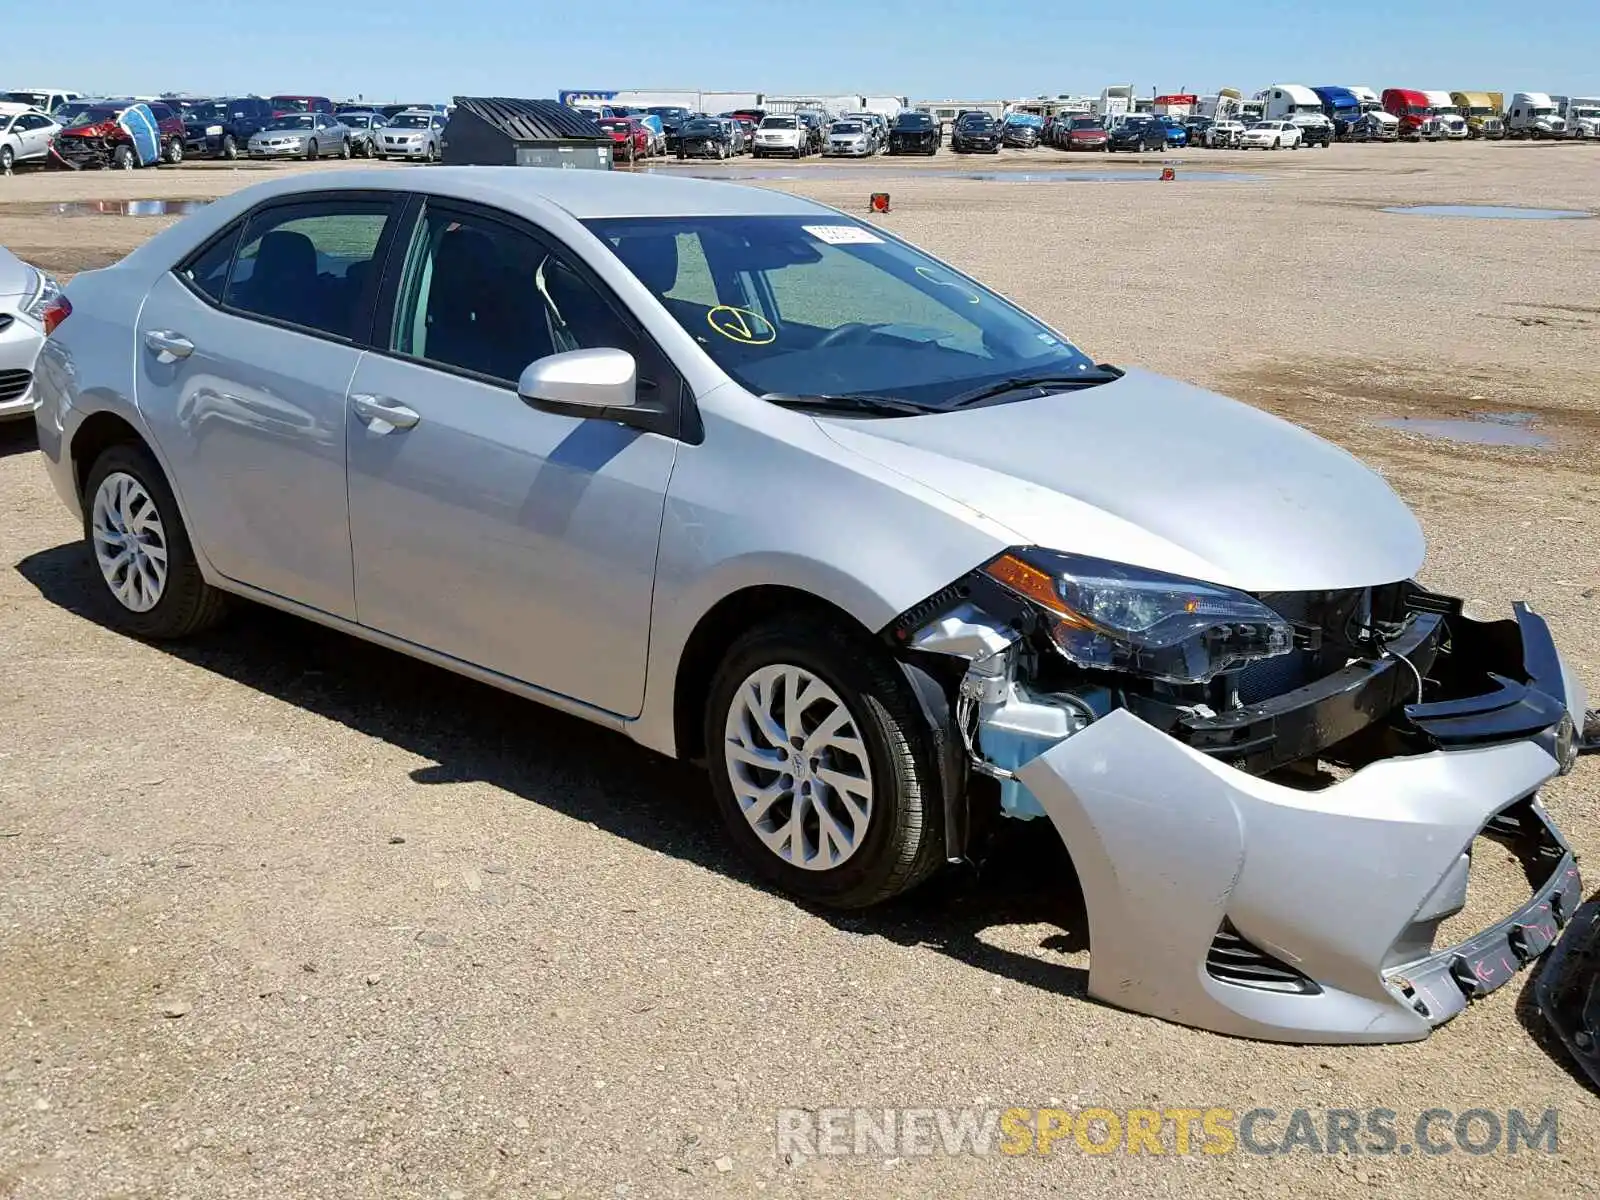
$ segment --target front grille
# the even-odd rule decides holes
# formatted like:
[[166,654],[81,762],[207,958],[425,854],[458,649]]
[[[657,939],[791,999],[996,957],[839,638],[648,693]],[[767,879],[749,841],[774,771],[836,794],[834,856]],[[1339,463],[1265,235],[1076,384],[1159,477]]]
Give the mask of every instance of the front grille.
[[14,400],[23,395],[31,383],[32,374],[29,370],[16,369],[0,371],[0,402],[4,402]]
[[1248,942],[1226,917],[1216,935],[1207,954],[1206,969],[1212,977],[1224,982],[1265,991],[1305,995],[1318,994],[1321,990],[1318,985],[1293,967]]

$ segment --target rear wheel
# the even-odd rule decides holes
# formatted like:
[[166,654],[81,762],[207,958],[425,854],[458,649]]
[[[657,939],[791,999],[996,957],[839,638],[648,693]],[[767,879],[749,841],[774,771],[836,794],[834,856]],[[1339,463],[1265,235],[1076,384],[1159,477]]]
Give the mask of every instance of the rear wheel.
[[182,141],[178,139],[173,139],[167,143],[164,154],[165,161],[170,165],[179,165],[184,159],[184,147]]
[[142,445],[118,444],[103,451],[90,470],[84,488],[84,534],[92,552],[114,625],[139,637],[160,640],[190,636],[215,623],[223,614],[226,597],[203,580],[172,492],[158,466]]
[[730,837],[755,867],[779,887],[807,901],[840,908],[860,908],[889,899],[923,881],[943,858],[942,813],[929,729],[893,659],[868,637],[815,616],[794,615],[751,630],[734,644],[714,677],[704,727],[713,791]]

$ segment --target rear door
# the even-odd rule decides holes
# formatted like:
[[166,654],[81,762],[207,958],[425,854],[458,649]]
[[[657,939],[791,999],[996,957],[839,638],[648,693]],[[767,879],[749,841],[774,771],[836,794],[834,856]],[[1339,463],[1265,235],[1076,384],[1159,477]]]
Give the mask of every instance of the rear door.
[[[350,524],[358,615],[365,626],[622,716],[636,716],[642,705],[652,589],[666,491],[677,449],[676,418],[684,388],[672,364],[574,254],[531,226],[493,210],[430,199],[403,254],[392,254],[385,305],[394,312],[351,381],[348,431]],[[593,416],[565,415],[529,405],[518,396],[516,381],[528,363],[556,352],[600,346],[630,350],[638,364],[641,403],[659,402],[675,418],[654,429]]]
[[141,310],[137,331],[137,402],[170,466],[196,540],[215,568],[230,579],[349,620],[355,616],[345,471],[345,396],[370,328],[378,271],[391,234],[398,194],[320,192],[268,203],[236,223],[156,283]]

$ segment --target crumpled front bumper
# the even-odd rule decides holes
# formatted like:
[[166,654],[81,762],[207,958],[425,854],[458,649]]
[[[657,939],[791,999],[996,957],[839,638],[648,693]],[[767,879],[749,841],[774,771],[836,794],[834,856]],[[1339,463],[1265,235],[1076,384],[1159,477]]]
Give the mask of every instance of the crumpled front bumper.
[[[1245,773],[1119,708],[1022,766],[1016,774],[1043,808],[1070,851],[1086,900],[1091,948],[1089,993],[1107,1003],[1224,1034],[1291,1042],[1384,1042],[1420,1039],[1545,952],[1580,905],[1581,887],[1574,857],[1538,802],[1537,790],[1560,769],[1551,737],[1524,737],[1383,758],[1320,790],[1304,790]],[[1435,929],[1465,904],[1473,841],[1482,834],[1513,848],[1528,876],[1533,894],[1513,912],[1455,945],[1434,947]],[[1541,677],[1581,728],[1587,697],[1557,658]],[[1491,734],[1514,713],[1499,695],[1476,728]],[[1549,634],[1539,617],[1518,611],[1530,649]],[[1431,706],[1431,721],[1460,719]]]

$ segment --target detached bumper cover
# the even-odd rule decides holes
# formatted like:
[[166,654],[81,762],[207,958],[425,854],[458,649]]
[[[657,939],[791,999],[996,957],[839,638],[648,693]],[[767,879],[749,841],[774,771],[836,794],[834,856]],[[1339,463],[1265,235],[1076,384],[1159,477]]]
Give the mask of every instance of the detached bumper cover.
[[[1118,710],[1024,766],[1019,773],[1069,847],[1087,902],[1091,947],[1089,993],[1107,1003],[1236,1036],[1299,1042],[1380,1042],[1418,1040],[1546,948],[1578,904],[1580,888],[1575,862],[1532,796],[1557,769],[1555,758],[1531,741],[1384,760],[1320,791],[1300,791],[1236,771]],[[1526,905],[1459,946],[1432,951],[1430,928],[1465,902],[1467,856],[1473,840],[1507,808],[1534,827],[1523,832],[1544,849],[1544,876]],[[1278,990],[1232,982],[1213,974],[1207,963],[1224,929],[1310,985]]]
[[[1520,604],[1514,621],[1483,623],[1452,616],[1446,656],[1442,620],[1420,618],[1394,656],[1269,713],[1258,709],[1240,728],[1205,729],[1231,748],[1203,736],[1174,736],[1119,708],[1020,767],[1017,776],[1043,807],[1069,849],[1086,898],[1091,946],[1089,993],[1106,1003],[1230,1035],[1294,1042],[1382,1042],[1420,1039],[1545,952],[1577,911],[1583,895],[1574,857],[1538,802],[1537,791],[1561,766],[1555,724],[1585,726],[1587,696],[1565,668],[1541,618]],[[1385,757],[1318,791],[1286,786],[1229,765],[1240,760],[1260,771],[1266,732],[1315,751],[1377,711],[1393,709],[1398,689],[1417,686],[1407,658],[1424,672],[1438,654],[1437,677],[1468,669],[1491,682],[1487,693],[1404,707],[1410,751]],[[1439,924],[1465,906],[1473,842],[1482,835],[1513,849],[1527,876],[1532,895],[1515,910],[1452,946],[1435,946]]]

